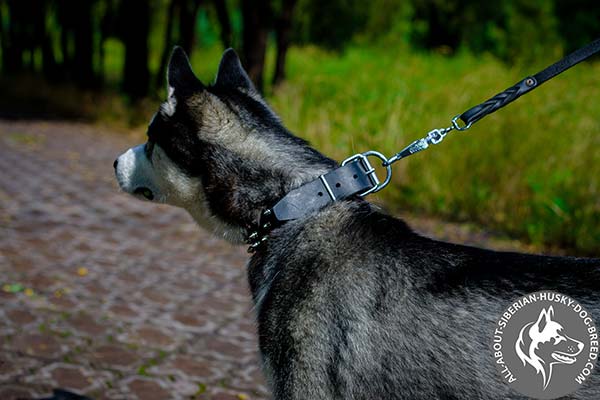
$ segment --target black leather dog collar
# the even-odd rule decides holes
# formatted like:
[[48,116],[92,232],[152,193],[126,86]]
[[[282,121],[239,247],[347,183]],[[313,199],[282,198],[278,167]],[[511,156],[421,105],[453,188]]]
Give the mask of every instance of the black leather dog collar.
[[262,212],[258,225],[248,236],[249,252],[254,252],[260,245],[266,241],[271,230],[287,221],[298,219],[311,214],[336,201],[346,199],[352,196],[362,194],[377,186],[378,182],[370,165],[362,159],[358,158],[328,173],[289,192],[272,207]]

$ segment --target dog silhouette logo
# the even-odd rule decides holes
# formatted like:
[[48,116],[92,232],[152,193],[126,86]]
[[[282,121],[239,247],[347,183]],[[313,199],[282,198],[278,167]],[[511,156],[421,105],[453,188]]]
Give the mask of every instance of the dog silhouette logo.
[[515,349],[517,354],[524,366],[528,364],[535,369],[537,373],[541,375],[543,382],[543,389],[545,390],[550,382],[552,377],[553,368],[557,365],[565,364],[569,365],[573,364],[577,361],[576,357],[581,353],[584,347],[583,342],[568,336],[565,329],[559,322],[555,320],[554,308],[551,306],[546,309],[542,309],[536,321],[533,321],[525,325],[520,331],[518,339],[515,345]]
[[587,385],[581,392],[585,399],[594,374],[597,374],[596,363],[598,356],[598,333],[591,314],[576,300],[566,295],[550,291],[541,291],[524,295],[514,300],[499,317],[494,331],[492,345],[493,361],[506,386],[505,397],[514,397],[514,391],[534,399],[554,399],[568,395]]

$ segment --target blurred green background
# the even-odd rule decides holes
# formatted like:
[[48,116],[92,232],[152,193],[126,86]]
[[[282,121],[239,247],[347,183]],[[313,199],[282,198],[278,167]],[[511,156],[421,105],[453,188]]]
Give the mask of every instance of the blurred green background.
[[[600,35],[600,2],[589,0],[517,0],[490,2],[467,0],[375,0],[368,2],[353,0],[194,1],[188,0],[0,0],[0,118],[73,118],[135,130],[145,125],[164,95],[166,61],[174,44],[180,44],[189,52],[196,74],[205,82],[212,82],[223,49],[232,46],[238,51],[248,71],[290,130],[312,142],[315,147],[340,160],[357,152],[373,149],[390,155],[433,128],[446,127],[453,116],[486,99]],[[598,254],[600,243],[600,126],[600,67],[597,56],[483,120],[466,133],[454,133],[441,145],[396,164],[393,183],[379,195],[389,209],[436,216],[449,220],[474,222],[534,244],[564,247],[578,254]]]

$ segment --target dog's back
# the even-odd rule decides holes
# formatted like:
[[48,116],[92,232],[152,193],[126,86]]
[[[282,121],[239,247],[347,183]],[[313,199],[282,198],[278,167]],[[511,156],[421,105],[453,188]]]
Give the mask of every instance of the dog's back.
[[[508,398],[517,397],[501,379],[495,368],[491,345],[491,338],[498,318],[509,303],[520,295],[544,289],[555,290],[578,299],[600,321],[600,305],[595,291],[600,285],[600,261],[596,260],[536,256],[511,253],[502,253],[434,241],[414,234],[403,222],[376,211],[367,202],[355,201],[335,204],[305,222],[292,222],[274,232],[265,253],[256,254],[250,265],[250,279],[258,310],[259,334],[266,367],[272,381],[276,398],[311,399],[361,399]],[[595,372],[589,383],[575,394],[576,398],[596,398],[600,397],[599,374]]]

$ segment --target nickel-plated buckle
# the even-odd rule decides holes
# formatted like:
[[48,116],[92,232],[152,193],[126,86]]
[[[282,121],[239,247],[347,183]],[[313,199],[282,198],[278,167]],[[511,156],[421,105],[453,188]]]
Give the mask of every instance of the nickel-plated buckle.
[[[361,162],[363,167],[373,186],[373,187],[358,195],[360,196],[366,196],[367,194],[374,193],[382,189],[390,182],[392,174],[392,169],[390,164],[388,164],[388,159],[381,153],[374,151],[367,151],[367,152],[356,154],[344,160],[341,165],[343,166],[350,162],[357,160],[356,162]],[[375,168],[370,164],[368,157],[371,156],[378,158],[382,161],[382,166],[386,167],[386,179],[381,183],[378,177],[377,177]]]

